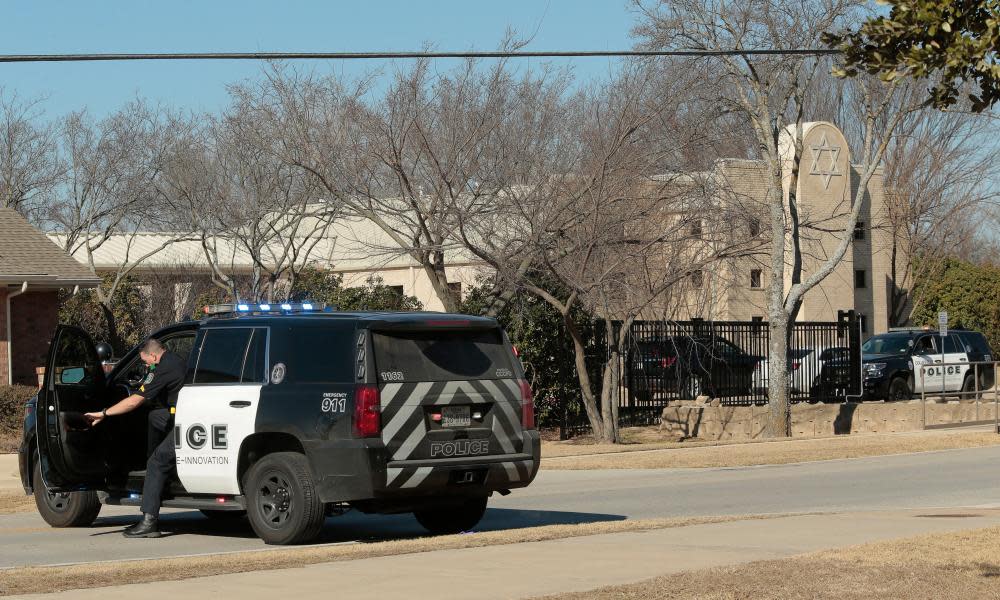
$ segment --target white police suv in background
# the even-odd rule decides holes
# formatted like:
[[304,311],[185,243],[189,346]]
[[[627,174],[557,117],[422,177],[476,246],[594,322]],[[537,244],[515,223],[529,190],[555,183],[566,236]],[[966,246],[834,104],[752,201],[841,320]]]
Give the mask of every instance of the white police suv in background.
[[[352,313],[315,310],[309,305],[225,305],[206,308],[207,319],[172,326],[153,334],[170,350],[188,358],[187,381],[177,400],[174,436],[178,475],[164,495],[163,506],[198,509],[210,517],[228,517],[245,511],[256,533],[269,544],[306,543],[319,533],[325,517],[351,507],[367,513],[411,512],[432,533],[465,531],[480,521],[491,494],[529,485],[538,471],[540,448],[530,389],[509,341],[494,319],[435,313]],[[24,490],[35,493],[40,514],[53,526],[90,525],[103,504],[139,505],[147,453],[145,410],[141,409],[88,428],[81,414],[114,404],[142,381],[145,373],[134,349],[106,376],[90,338],[80,329],[60,326],[52,343],[45,383],[27,420],[20,460]]]

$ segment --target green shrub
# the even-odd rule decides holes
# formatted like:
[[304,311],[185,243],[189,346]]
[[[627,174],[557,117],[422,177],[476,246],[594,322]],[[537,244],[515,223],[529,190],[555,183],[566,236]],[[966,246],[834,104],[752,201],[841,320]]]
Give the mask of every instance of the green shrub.
[[[119,283],[111,300],[111,324],[99,302],[95,290],[81,290],[75,295],[65,291],[60,293],[59,319],[61,323],[77,326],[87,332],[95,342],[109,342],[118,354],[123,353],[136,345],[148,335],[145,317],[147,301],[140,292],[138,282],[130,276],[126,276]],[[113,275],[106,275],[101,285],[107,290],[113,282]]]
[[9,386],[0,384],[0,434],[13,434],[20,435],[23,423],[24,411],[24,406],[28,399],[35,395],[38,391],[36,387],[17,385]]
[[[582,410],[579,381],[576,372],[574,351],[560,313],[543,300],[531,293],[519,289],[495,316],[518,351],[520,359],[534,394],[537,424],[543,428],[559,427],[564,415],[573,418]],[[481,314],[489,303],[492,284],[485,280],[470,290],[461,310],[468,314]],[[574,319],[589,347],[594,345],[593,321],[587,313],[581,309],[573,312]],[[590,368],[592,378],[598,374]]]
[[949,311],[949,328],[962,327],[982,332],[987,338],[994,351],[1000,351],[1000,307],[996,300],[1000,293],[1000,267],[989,265],[977,265],[955,259],[945,259],[938,269],[920,269],[929,275],[916,283],[914,296],[920,300],[910,317],[911,323],[917,326],[930,326],[936,330],[938,312],[942,310]]
[[416,311],[424,309],[422,303],[415,297],[400,294],[396,288],[385,285],[383,279],[376,275],[370,276],[362,287],[347,288],[343,287],[343,275],[331,272],[307,267],[300,273],[288,296],[292,302],[300,302],[304,301],[321,302],[334,306],[343,311]]

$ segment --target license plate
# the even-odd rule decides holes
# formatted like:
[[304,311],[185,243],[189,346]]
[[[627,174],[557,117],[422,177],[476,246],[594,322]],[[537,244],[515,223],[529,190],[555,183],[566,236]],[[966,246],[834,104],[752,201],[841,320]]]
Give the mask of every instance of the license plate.
[[471,420],[470,407],[466,406],[442,407],[442,427],[467,427],[471,426]]

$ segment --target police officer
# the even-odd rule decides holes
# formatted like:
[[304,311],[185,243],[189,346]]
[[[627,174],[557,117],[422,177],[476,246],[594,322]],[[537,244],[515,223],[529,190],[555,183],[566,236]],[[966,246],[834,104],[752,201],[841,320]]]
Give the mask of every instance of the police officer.
[[158,340],[150,338],[140,350],[140,358],[148,367],[149,371],[142,385],[137,392],[100,412],[85,414],[93,426],[106,418],[130,412],[144,404],[151,408],[148,418],[149,428],[148,439],[149,453],[142,494],[141,510],[144,517],[140,522],[124,530],[123,535],[130,538],[145,538],[160,537],[158,522],[161,497],[169,476],[176,464],[173,430],[173,415],[179,391],[184,383],[186,367],[184,360],[179,356],[166,350]]

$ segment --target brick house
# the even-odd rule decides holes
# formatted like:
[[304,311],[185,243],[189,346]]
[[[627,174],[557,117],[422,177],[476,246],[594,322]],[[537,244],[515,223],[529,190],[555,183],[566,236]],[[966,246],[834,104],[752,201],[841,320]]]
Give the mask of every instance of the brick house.
[[50,340],[58,322],[58,293],[60,289],[97,286],[101,281],[12,209],[0,207],[0,312],[0,385],[17,384],[34,385],[38,382],[35,369],[45,364]]

